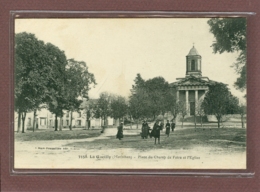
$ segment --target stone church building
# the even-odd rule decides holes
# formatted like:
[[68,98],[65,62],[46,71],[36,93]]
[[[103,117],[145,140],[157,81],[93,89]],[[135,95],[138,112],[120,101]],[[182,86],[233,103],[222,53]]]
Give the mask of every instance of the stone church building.
[[187,113],[188,116],[192,116],[195,115],[196,105],[198,105],[198,102],[204,98],[205,94],[209,89],[209,85],[216,82],[211,80],[207,77],[202,76],[202,58],[199,54],[195,47],[193,46],[186,57],[186,76],[182,78],[178,78],[176,79],[177,81],[170,84],[170,86],[175,88],[176,89],[176,93],[177,101],[182,101],[186,103]]

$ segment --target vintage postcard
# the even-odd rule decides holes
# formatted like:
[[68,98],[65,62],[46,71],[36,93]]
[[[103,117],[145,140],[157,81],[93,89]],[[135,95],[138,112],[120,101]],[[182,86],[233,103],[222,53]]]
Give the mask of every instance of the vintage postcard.
[[246,106],[246,43],[246,18],[103,18],[55,19],[51,18],[33,19],[15,18],[14,51],[14,109],[14,169],[190,169],[246,169],[246,138],[247,123]]

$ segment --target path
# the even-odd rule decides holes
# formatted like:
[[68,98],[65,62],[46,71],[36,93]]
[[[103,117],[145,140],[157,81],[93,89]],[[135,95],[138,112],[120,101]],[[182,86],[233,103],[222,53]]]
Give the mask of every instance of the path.
[[[83,168],[87,169],[100,168],[148,168],[159,168],[170,169],[190,168],[205,169],[209,168],[214,169],[222,168],[237,169],[245,168],[246,164],[246,152],[228,153],[225,149],[219,148],[215,148],[196,146],[189,150],[179,149],[169,149],[152,147],[154,149],[144,151],[131,148],[123,147],[128,140],[118,141],[118,145],[122,145],[118,149],[115,145],[115,149],[103,149],[98,145],[93,149],[89,148],[86,142],[93,142],[95,145],[95,140],[100,140],[105,144],[111,139],[116,139],[117,128],[107,128],[100,136],[82,139],[62,140],[34,141],[15,141],[15,168],[72,168]],[[124,135],[136,135],[136,142],[142,142],[139,135],[141,130],[141,125],[138,130],[134,125],[133,128],[125,127],[124,131]],[[81,142],[85,144],[80,149],[73,147],[67,147],[68,144],[72,144],[75,142]],[[177,127],[176,129],[180,130],[183,128]]]

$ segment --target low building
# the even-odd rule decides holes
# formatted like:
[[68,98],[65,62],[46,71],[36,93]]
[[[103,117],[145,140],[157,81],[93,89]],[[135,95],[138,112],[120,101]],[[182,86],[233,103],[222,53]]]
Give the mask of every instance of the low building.
[[[79,111],[70,112],[66,110],[64,110],[64,114],[62,118],[58,118],[58,129],[61,128],[69,128],[70,122],[73,128],[102,128],[100,127],[104,125],[104,123],[108,126],[112,126],[115,124],[115,120],[109,116],[105,121],[100,118],[94,118],[92,114],[90,118],[88,123],[87,121],[86,108],[88,101],[83,101],[82,105],[80,107]],[[48,109],[44,108],[36,111],[35,128],[36,129],[47,129],[54,128],[55,126],[55,114],[51,113]],[[33,127],[33,123],[34,117],[33,112],[31,112],[26,114],[25,124],[25,130],[34,128]],[[18,129],[18,115],[19,114],[15,113],[15,124],[14,128],[16,132]],[[22,125],[22,119],[21,121],[21,127]]]

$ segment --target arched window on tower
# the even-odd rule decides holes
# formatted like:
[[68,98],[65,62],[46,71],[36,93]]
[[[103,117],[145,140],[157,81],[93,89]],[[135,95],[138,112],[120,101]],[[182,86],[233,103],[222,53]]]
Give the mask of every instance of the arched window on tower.
[[195,71],[195,60],[192,60],[191,65],[191,71]]

